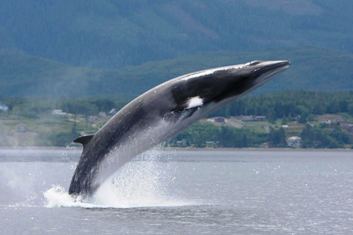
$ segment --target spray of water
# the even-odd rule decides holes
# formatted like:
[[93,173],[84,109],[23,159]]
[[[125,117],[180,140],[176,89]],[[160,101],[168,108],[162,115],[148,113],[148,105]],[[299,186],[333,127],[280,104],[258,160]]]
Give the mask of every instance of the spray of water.
[[0,199],[0,204],[14,206],[25,206],[27,207],[35,205],[36,198],[38,198],[38,192],[36,189],[37,177],[30,172],[26,171],[26,165],[23,163],[16,163],[16,167],[18,171],[22,172],[24,174],[18,174],[13,168],[15,164],[11,163],[6,164],[0,164],[0,187],[1,191],[6,193],[1,194]]
[[92,197],[87,199],[83,199],[79,197],[72,197],[65,191],[63,187],[58,186],[54,186],[44,193],[47,207],[80,207],[93,208],[97,207],[102,208],[119,208],[142,207],[160,207],[165,206],[170,207],[192,205],[193,203],[168,194],[168,188],[172,187],[176,168],[171,167],[169,163],[159,161],[160,157],[160,150],[152,150],[138,156],[137,161],[132,161],[123,167],[111,177],[106,180]]

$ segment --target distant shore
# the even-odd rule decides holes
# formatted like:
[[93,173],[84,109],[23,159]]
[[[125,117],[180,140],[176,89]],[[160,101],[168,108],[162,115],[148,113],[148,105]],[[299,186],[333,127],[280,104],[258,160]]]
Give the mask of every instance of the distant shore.
[[[163,151],[191,151],[189,152],[196,151],[232,151],[255,152],[264,152],[262,151],[271,152],[287,152],[285,151],[292,152],[319,152],[323,151],[327,152],[353,152],[353,149],[349,149],[337,148],[333,149],[317,148],[316,149],[310,148],[205,148],[183,147],[157,147],[153,149],[157,149]],[[78,147],[71,147],[49,146],[0,146],[0,150],[49,150],[60,151],[64,150],[75,151],[81,151],[82,148]]]

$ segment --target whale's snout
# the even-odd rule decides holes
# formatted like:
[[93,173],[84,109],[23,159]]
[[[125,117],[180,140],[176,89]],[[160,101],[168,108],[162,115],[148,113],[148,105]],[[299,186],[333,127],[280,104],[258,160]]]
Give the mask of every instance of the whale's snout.
[[278,60],[276,61],[256,61],[256,65],[253,61],[249,63],[249,67],[255,67],[253,68],[252,68],[250,73],[252,73],[256,78],[256,82],[259,83],[263,83],[274,75],[290,67],[290,62],[287,60]]
[[[276,61],[269,61],[257,62],[255,70],[256,71],[260,72],[261,74],[270,72],[270,73],[278,71],[281,71],[289,67],[290,63],[288,60],[280,60]],[[251,64],[250,65],[251,67]]]

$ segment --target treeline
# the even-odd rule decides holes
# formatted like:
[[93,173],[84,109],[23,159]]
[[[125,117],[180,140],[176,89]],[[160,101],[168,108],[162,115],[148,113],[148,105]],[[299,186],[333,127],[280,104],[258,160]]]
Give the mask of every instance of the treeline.
[[109,112],[113,109],[118,110],[123,107],[127,103],[125,99],[119,98],[91,98],[69,99],[56,100],[35,98],[3,98],[2,100],[0,96],[0,102],[8,106],[9,112],[14,114],[31,117],[34,117],[44,112],[50,111],[54,109],[60,109],[64,112],[79,115],[83,115],[85,116],[98,114],[100,112]]
[[[282,148],[289,147],[287,140],[288,136],[284,128],[281,127],[277,128],[271,127],[268,133],[254,131],[247,129],[239,129],[227,126],[218,127],[208,123],[196,123],[167,142],[166,145],[174,147],[222,147],[226,148],[231,147],[237,148],[260,147]],[[337,125],[333,127],[329,127],[324,125],[313,125],[307,124],[299,135],[301,138],[301,148],[345,148],[350,145],[352,148],[353,140],[352,136],[345,132]]]
[[[291,119],[295,118],[304,123],[310,120],[313,115],[345,113],[353,116],[353,91],[349,92],[317,92],[294,91],[290,92],[285,92],[244,97],[209,115],[210,116],[223,116],[227,117],[231,116],[252,115],[261,115],[270,120],[285,119]],[[108,112],[113,108],[118,110],[128,102],[125,98],[114,98],[107,97],[99,98],[87,98],[73,99],[55,100],[15,98],[0,99],[0,102],[8,105],[10,110],[19,114],[27,112],[30,113],[39,113],[51,109],[57,108],[69,113],[85,115],[93,115],[99,112]]]
[[271,94],[267,94],[258,96],[248,96],[239,100],[212,114],[212,115],[223,116],[257,115],[264,115],[270,120],[293,118],[298,118],[299,121],[303,123],[307,122],[314,115],[328,114],[343,113],[347,113],[353,116],[353,92],[336,92],[332,93],[326,92],[307,92],[304,91],[300,92],[287,92]]
[[[227,125],[215,125],[208,122],[202,122],[196,123],[170,140],[165,144],[172,146],[219,147],[288,147],[287,138],[295,135],[301,138],[301,147],[308,148],[340,148],[353,146],[353,138],[352,131],[346,127],[353,124],[353,92],[335,92],[331,93],[317,92],[306,92],[285,92],[244,97],[214,113],[210,114],[211,117],[220,116],[228,117],[235,116],[265,116],[266,125],[269,129],[265,130],[264,125],[260,123],[261,129],[247,127],[237,128]],[[102,97],[98,98],[67,99],[55,100],[14,98],[0,99],[0,103],[8,106],[8,112],[0,111],[0,114],[12,119],[22,115],[22,120],[31,119],[33,123],[40,119],[43,113],[50,114],[53,109],[60,109],[66,113],[74,114],[74,118],[69,118],[61,120],[66,122],[65,127],[57,131],[48,133],[48,139],[54,145],[67,145],[82,131],[86,131],[89,126],[91,131],[98,127],[92,127],[92,121],[88,121],[91,115],[96,116],[101,112],[105,112],[108,116],[103,121],[126,104],[126,100],[119,98]],[[345,121],[345,126],[340,126],[340,123],[332,123],[328,125],[318,120],[317,114],[338,114]],[[295,132],[282,128],[285,123],[303,123]],[[59,118],[52,116],[54,120]],[[77,122],[76,117],[81,119]]]
[[307,124],[302,131],[300,135],[302,139],[302,147],[305,148],[341,148],[347,145],[353,144],[353,138],[349,134],[345,132],[337,125],[331,128],[323,124],[314,126]]
[[127,103],[123,101],[118,99],[99,98],[99,99],[90,98],[90,99],[71,100],[67,100],[63,101],[58,104],[57,103],[57,107],[68,113],[86,115],[94,115],[99,113],[100,112],[104,112],[108,113],[112,110],[114,109],[118,111],[120,109]]
[[247,129],[238,129],[226,126],[218,127],[208,123],[196,123],[189,128],[179,134],[174,138],[167,142],[167,145],[172,146],[179,146],[184,147],[186,146],[201,147],[257,147],[266,142],[268,138],[267,134],[257,133]]

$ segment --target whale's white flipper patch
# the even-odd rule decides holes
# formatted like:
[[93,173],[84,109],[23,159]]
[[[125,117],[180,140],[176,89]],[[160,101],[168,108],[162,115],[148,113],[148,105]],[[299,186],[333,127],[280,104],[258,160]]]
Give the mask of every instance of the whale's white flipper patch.
[[203,104],[203,99],[198,96],[194,97],[193,97],[188,100],[186,109],[190,109],[202,106]]

